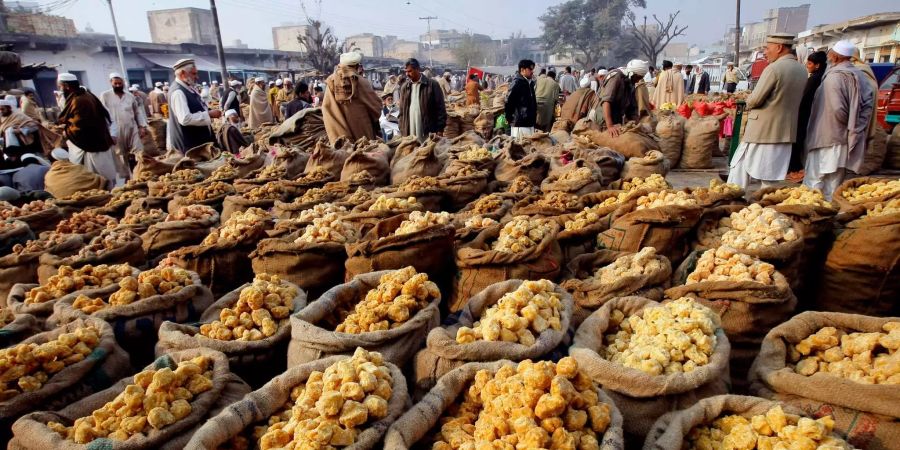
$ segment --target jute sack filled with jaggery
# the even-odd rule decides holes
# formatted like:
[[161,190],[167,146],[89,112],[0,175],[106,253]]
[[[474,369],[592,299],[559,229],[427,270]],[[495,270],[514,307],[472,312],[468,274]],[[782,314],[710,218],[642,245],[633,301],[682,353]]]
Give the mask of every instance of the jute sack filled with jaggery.
[[[515,203],[510,213],[513,216],[525,215],[530,216],[538,216],[551,217],[580,212],[584,206],[583,201],[576,195],[563,192],[554,192],[552,191],[541,195],[533,195],[527,196]],[[562,198],[564,201],[557,201]]]
[[209,234],[213,227],[218,226],[220,219],[219,213],[197,220],[168,220],[151,225],[141,236],[143,249],[148,260],[152,260],[173,250],[187,246],[199,244]]
[[291,340],[288,347],[288,367],[292,367],[332,355],[352,354],[358,346],[366,350],[380,352],[386,361],[402,366],[411,359],[423,344],[429,331],[440,323],[439,307],[441,300],[439,295],[399,326],[392,329],[355,334],[335,331],[337,316],[334,312],[339,309],[351,310],[363,299],[369,291],[376,288],[382,275],[387,274],[391,271],[379,271],[356,276],[347,283],[335,286],[302,310],[291,315]]
[[730,415],[737,415],[749,419],[755,416],[765,415],[769,410],[777,406],[782,406],[786,415],[805,417],[803,411],[795,407],[757,397],[734,395],[720,395],[699,400],[695,405],[680,410],[667,413],[656,421],[649,433],[643,447],[644,450],[681,450],[685,445],[688,436],[695,427],[709,425],[718,418]]
[[759,353],[751,368],[749,376],[750,388],[753,394],[795,406],[812,415],[818,415],[826,411],[834,416],[836,430],[849,437],[852,444],[862,448],[882,450],[895,448],[900,436],[900,391],[893,385],[860,383],[837,376],[821,373],[805,376],[795,372],[790,359],[791,349],[802,340],[816,333],[825,327],[833,327],[839,331],[850,333],[884,332],[882,326],[886,323],[900,321],[899,317],[875,317],[841,313],[809,311],[797,315],[786,322],[772,329],[764,338]]
[[294,283],[308,293],[313,300],[326,290],[345,281],[345,263],[347,256],[345,245],[332,242],[317,243],[305,242],[295,242],[296,238],[304,232],[300,231],[280,238],[273,238],[261,240],[250,256],[254,273],[266,273],[278,276],[282,279]]
[[[341,361],[349,359],[349,356],[338,355],[316,360],[292,367],[263,386],[231,404],[217,415],[208,420],[195,432],[185,448],[204,450],[212,450],[227,447],[233,438],[243,435],[251,435],[253,426],[268,423],[269,418],[282,412],[286,405],[294,405],[290,395],[294,388],[305,383],[313,371],[323,372],[330,366]],[[382,439],[386,430],[403,412],[408,406],[409,400],[405,378],[398,367],[386,361],[391,377],[392,396],[388,401],[387,414],[384,418],[366,425],[347,449],[362,450],[381,448]]]
[[408,217],[404,213],[381,221],[372,229],[356,242],[346,244],[345,280],[349,280],[358,275],[376,271],[399,269],[411,265],[420,273],[427,273],[430,279],[442,286],[449,286],[451,280],[454,254],[453,243],[455,229],[450,225],[436,225],[411,233],[396,235],[395,232]]
[[40,258],[44,253],[54,254],[61,257],[67,257],[78,251],[84,244],[80,235],[69,235],[62,237],[60,242],[40,252],[24,252],[19,254],[13,253],[0,257],[0,306],[6,306],[6,300],[13,285],[17,283],[38,283],[38,270]]
[[62,208],[55,205],[47,205],[46,208],[40,211],[15,217],[15,220],[21,221],[27,224],[29,228],[36,236],[42,232],[53,230],[60,221],[65,218]]
[[319,204],[333,202],[340,199],[343,196],[338,192],[330,192],[325,194],[320,200],[305,202],[301,198],[297,198],[290,202],[275,200],[272,209],[272,214],[279,219],[291,219],[298,218],[303,211],[310,209]]
[[405,156],[400,156],[396,153],[391,163],[391,171],[390,182],[394,185],[398,185],[403,183],[413,176],[425,177],[428,176],[434,177],[438,176],[443,169],[443,163],[437,152],[436,148],[437,142],[430,137],[426,142]]
[[11,313],[15,315],[13,320],[0,328],[0,348],[6,348],[16,344],[24,339],[42,331],[39,321],[33,316],[29,314],[17,314]]
[[620,128],[620,134],[614,138],[607,132],[598,130],[583,126],[589,120],[581,119],[575,126],[572,132],[573,135],[581,135],[589,138],[596,146],[607,147],[623,155],[628,158],[644,156],[649,150],[659,150],[660,146],[655,137],[651,126],[632,122],[627,123]]
[[642,157],[635,157],[629,158],[625,163],[621,175],[625,179],[637,177],[645,178],[655,174],[659,174],[665,176],[668,172],[671,164],[661,151],[652,150]]
[[719,116],[703,116],[694,115],[684,123],[684,139],[681,158],[678,167],[685,169],[707,169],[712,167],[712,157],[713,153],[718,151]]
[[652,258],[656,263],[645,269],[644,273],[619,276],[612,282],[604,282],[594,276],[598,270],[611,265],[620,258],[631,256],[637,253],[606,250],[599,250],[592,253],[587,253],[576,257],[567,264],[562,287],[573,296],[575,307],[573,327],[577,328],[591,313],[613,298],[628,296],[638,296],[657,301],[662,301],[664,289],[668,286],[672,271],[671,264],[664,256],[656,255]]
[[24,244],[35,237],[33,233],[25,222],[19,221],[14,221],[6,225],[8,225],[6,229],[0,231],[0,254],[5,254],[10,253],[16,244]]
[[862,164],[858,172],[859,175],[867,176],[881,169],[887,155],[888,135],[886,131],[881,126],[874,126],[871,130],[866,145]]
[[876,182],[892,181],[888,178],[880,177],[859,177],[846,180],[836,189],[833,195],[832,200],[839,208],[841,212],[846,212],[858,208],[865,208],[897,198],[900,198],[900,190],[892,191],[887,191],[879,195],[874,195],[870,197],[861,199],[849,199],[845,197],[845,192],[858,189],[862,186]]
[[[44,284],[52,276],[56,274],[60,266],[69,266],[76,269],[87,265],[95,266],[105,264],[129,264],[136,267],[146,264],[146,255],[143,249],[143,243],[140,236],[134,234],[132,239],[118,247],[110,249],[85,257],[81,257],[76,254],[65,256],[49,253],[42,254],[39,259],[39,266],[37,272],[39,283]],[[102,234],[95,239],[102,239]]]
[[[228,358],[230,370],[245,379],[269,379],[282,372],[286,367],[285,355],[290,337],[290,323],[287,319],[280,322],[275,334],[255,341],[245,340],[221,340],[208,337],[200,334],[200,326],[220,319],[220,314],[224,308],[234,308],[240,298],[242,290],[252,285],[247,283],[226,294],[206,309],[195,323],[191,321],[164,321],[158,329],[158,341],[155,345],[155,353],[157,357],[177,351],[203,347],[221,352]],[[296,289],[297,294],[292,300],[292,311],[299,311],[307,305],[307,294],[294,284],[288,283]]]
[[567,263],[582,254],[593,252],[596,248],[598,235],[610,227],[612,220],[612,213],[620,206],[616,204],[603,204],[610,198],[616,196],[623,191],[604,191],[599,193],[587,194],[580,197],[580,202],[584,207],[581,211],[567,213],[552,217],[560,226],[558,239],[563,255],[563,261]]
[[746,389],[746,375],[759,350],[759,346],[768,331],[787,320],[794,314],[797,304],[797,299],[785,277],[777,271],[773,273],[771,284],[765,284],[754,281],[702,281],[690,284],[685,284],[687,276],[693,271],[702,252],[693,252],[677,269],[673,278],[673,286],[665,291],[667,298],[677,298],[689,296],[716,312],[721,317],[721,323],[731,345],[731,369],[735,386]]
[[526,150],[519,142],[511,141],[507,141],[495,157],[497,163],[494,173],[494,177],[497,181],[505,183],[510,183],[519,176],[526,176],[535,186],[539,186],[546,177],[550,168],[550,163],[546,157],[540,153],[533,151]]
[[581,196],[582,195],[599,192],[602,188],[602,175],[597,171],[593,170],[587,162],[583,160],[576,160],[568,164],[550,172],[549,176],[541,182],[541,190],[546,193],[554,191],[558,191]]
[[[91,317],[103,320],[113,326],[117,342],[130,354],[138,367],[144,364],[152,357],[154,346],[157,340],[157,331],[164,322],[189,323],[200,319],[202,313],[213,304],[214,299],[209,289],[204,286],[196,273],[190,273],[191,284],[165,294],[154,295],[123,305],[112,305],[88,315],[73,306],[77,296],[69,295],[54,303],[54,314],[48,320],[48,324],[66,323],[81,317]],[[99,297],[107,301],[112,293],[106,293],[99,295],[94,295],[89,298]]]
[[[466,221],[476,216],[480,216],[483,218],[489,218],[499,222],[512,208],[514,202],[511,198],[504,197],[499,194],[488,194],[470,202],[454,214],[454,224],[458,229],[464,227]],[[495,208],[481,211],[477,210],[480,201],[488,197],[492,197],[486,201],[496,200],[497,204]]]
[[52,421],[68,426],[78,418],[89,416],[96,410],[115,399],[129,385],[135,384],[131,375],[123,378],[111,387],[67,406],[57,411],[42,411],[29,414],[17,421],[13,426],[14,437],[9,448],[19,450],[37,450],[51,448],[65,450],[92,448],[108,448],[126,450],[152,449],[169,450],[183,449],[193,434],[209,417],[250,392],[250,388],[229,372],[227,360],[220,352],[202,348],[184,351],[162,356],[143,370],[175,369],[178,363],[199,356],[205,356],[211,360],[212,381],[209,389],[196,395],[190,402],[191,410],[186,417],[160,429],[152,429],[147,433],[133,436],[125,442],[99,438],[88,444],[78,444],[51,430],[46,424]]
[[673,111],[660,111],[658,114],[658,122],[656,126],[655,131],[659,139],[660,150],[668,161],[671,168],[678,167],[681,157],[683,144],[685,120]]
[[326,170],[332,174],[336,179],[340,178],[342,169],[350,151],[340,146],[346,143],[342,140],[338,140],[341,142],[336,142],[334,147],[328,146],[327,139],[317,141],[304,168],[303,173],[310,173],[319,168]]
[[490,177],[490,171],[480,171],[470,175],[458,176],[444,176],[440,178],[441,187],[445,188],[446,194],[446,199],[445,203],[448,210],[454,211],[458,210],[466,205],[482,196],[487,189]]
[[698,205],[673,205],[637,210],[638,196],[632,196],[613,213],[612,222],[609,228],[598,235],[598,249],[636,252],[645,247],[654,247],[658,253],[666,257],[674,264],[680,263],[689,250],[687,237],[693,231],[704,210]]
[[882,316],[887,315],[900,316],[900,262],[900,213],[875,216],[863,216],[838,226],[835,231],[836,237],[827,254],[822,273],[819,294],[815,297],[814,308],[821,310]]
[[63,214],[67,216],[73,213],[78,212],[90,207],[97,207],[105,205],[112,197],[111,193],[107,191],[95,193],[83,198],[70,200],[62,199],[58,199],[54,200],[54,204],[62,210]]
[[230,195],[224,198],[221,216],[220,220],[224,223],[236,212],[244,212],[251,208],[259,208],[264,210],[268,210],[272,209],[276,201],[283,201],[288,199],[288,194],[282,190],[280,198],[274,199],[270,198],[266,199],[250,199],[242,195]]
[[[16,344],[22,345],[35,344],[40,345],[56,339],[62,334],[73,333],[79,328],[90,326],[99,330],[99,339],[91,354],[51,375],[41,387],[31,392],[22,392],[5,400],[0,403],[0,423],[7,427],[20,416],[31,411],[42,409],[52,410],[61,408],[108,387],[117,379],[131,372],[128,356],[116,342],[113,329],[110,325],[100,320],[87,318],[78,320],[52,330],[36,334]],[[20,377],[14,377],[9,382],[16,381]]]
[[499,236],[503,225],[497,224],[484,229],[473,240],[462,245],[456,251],[456,275],[453,281],[452,297],[448,303],[450,312],[460,311],[470,298],[494,283],[513,279],[528,280],[547,279],[554,282],[558,280],[562,264],[562,255],[557,238],[559,227],[555,222],[550,222],[551,228],[536,245],[519,252],[511,253],[493,250],[492,245]]
[[253,275],[250,254],[255,250],[257,242],[262,236],[252,236],[246,241],[218,243],[208,245],[203,244],[182,248],[168,254],[175,265],[198,274],[204,285],[210,289],[214,296],[221,295],[251,280]]
[[[201,200],[196,200],[189,197],[190,193],[186,194],[176,194],[173,199],[169,201],[165,209],[170,214],[174,213],[182,207],[196,204],[209,206],[218,211],[221,215],[225,198],[230,195],[236,194],[233,188],[218,195]],[[200,189],[203,185],[209,183],[199,183],[195,189]]]
[[664,413],[685,408],[704,398],[727,393],[730,384],[729,367],[730,344],[722,328],[715,329],[716,344],[707,365],[698,366],[693,372],[654,375],[609,361],[599,354],[606,345],[603,338],[611,326],[611,316],[615,310],[621,310],[626,318],[643,312],[647,307],[660,306],[657,302],[641,297],[629,296],[615,298],[609,301],[587,318],[577,330],[569,354],[577,360],[579,367],[583,370],[608,393],[624,416],[624,430],[640,440],[649,432],[654,422]]
[[344,163],[340,175],[340,181],[349,181],[356,174],[363,171],[367,171],[373,178],[374,185],[385,185],[389,183],[390,179],[390,164],[389,160],[390,148],[386,145],[382,143],[376,143],[371,145],[361,148],[350,153]]
[[[516,370],[517,364],[507,359],[491,362],[469,362],[449,372],[440,378],[437,383],[420,401],[416,403],[390,427],[385,437],[384,450],[407,450],[415,448],[427,448],[431,445],[428,439],[435,428],[440,428],[442,415],[451,413],[454,406],[459,406],[460,398],[474,386],[477,372],[485,370],[494,374],[505,366]],[[601,450],[621,450],[625,447],[622,428],[623,418],[617,406],[604,390],[598,387],[596,391],[598,401],[609,406],[610,422],[602,437],[598,436]]]
[[561,327],[558,331],[549,327],[534,336],[534,342],[529,345],[516,342],[477,340],[470,343],[457,343],[457,331],[462,327],[472,328],[475,322],[479,321],[486,310],[497,303],[504,295],[515,291],[523,284],[524,280],[509,280],[493,284],[469,299],[464,308],[450,318],[440,327],[432,329],[428,335],[425,348],[417,353],[414,360],[414,387],[417,393],[424,394],[434,386],[440,378],[450,371],[470,362],[489,362],[506,359],[518,362],[526,359],[541,360],[563,343],[570,325],[574,305],[571,295],[554,283],[553,291],[559,298],[562,304],[559,310]]

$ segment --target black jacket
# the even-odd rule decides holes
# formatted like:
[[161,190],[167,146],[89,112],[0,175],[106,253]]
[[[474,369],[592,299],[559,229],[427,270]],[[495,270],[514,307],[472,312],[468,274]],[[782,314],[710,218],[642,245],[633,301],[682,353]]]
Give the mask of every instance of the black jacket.
[[[423,116],[423,124],[426,134],[443,132],[446,125],[447,118],[445,102],[442,90],[438,83],[422,74],[420,80],[422,84],[419,95],[420,109]],[[412,82],[407,78],[400,87],[399,124],[401,135],[406,136],[410,135],[409,126],[409,113],[411,98]]]
[[534,88],[534,82],[525,78],[520,74],[517,74],[508,92],[505,107],[505,112],[507,120],[511,127],[534,127],[536,123],[536,115],[537,109]]
[[[709,92],[710,86],[709,74],[706,71],[702,72],[697,88],[698,87],[697,93],[701,94],[705,94]],[[693,89],[694,83],[697,75],[695,72],[689,79],[689,83],[688,90]],[[693,93],[692,91],[688,93]]]

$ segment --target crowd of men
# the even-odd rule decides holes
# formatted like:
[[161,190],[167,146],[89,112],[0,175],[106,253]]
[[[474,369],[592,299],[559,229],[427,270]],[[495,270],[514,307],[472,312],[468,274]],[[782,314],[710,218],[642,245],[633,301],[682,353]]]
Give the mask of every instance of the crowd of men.
[[[538,130],[549,131],[558,116],[573,123],[586,118],[615,138],[625,123],[650,118],[652,111],[666,104],[678,105],[690,94],[708,94],[711,77],[701,67],[679,66],[665,60],[659,72],[647,62],[635,58],[622,67],[598,67],[579,73],[566,66],[561,73],[544,68],[536,77],[534,61],[520,60],[515,77],[469,75],[465,81],[448,71],[435,77],[414,58],[405,61],[403,73],[373,83],[367,77],[360,52],[347,52],[323,83],[296,82],[289,78],[269,80],[263,76],[248,79],[246,86],[236,78],[223,87],[216,81],[199,83],[198,69],[191,58],[175,62],[173,83],[158,82],[148,94],[133,85],[127,89],[122,74],[110,73],[110,88],[97,96],[84,88],[73,74],[63,73],[58,76],[61,137],[44,127],[32,90],[0,100],[0,134],[3,138],[5,158],[22,168],[13,175],[0,175],[0,184],[22,190],[41,189],[46,173],[83,171],[93,184],[109,188],[128,179],[151,118],[166,118],[166,150],[182,152],[212,142],[233,154],[249,144],[241,130],[290,119],[307,108],[320,107],[328,140],[412,136],[423,142],[430,134],[442,135],[447,122],[446,98],[454,91],[463,91],[466,105],[482,104],[484,94],[508,82],[504,112],[512,137],[526,137]],[[784,180],[788,174],[831,197],[847,170],[858,171],[869,135],[874,128],[874,77],[864,64],[854,64],[855,46],[843,40],[826,52],[809,54],[805,71],[792,50],[793,36],[777,34],[768,36],[765,53],[769,63],[746,102],[748,121],[730,165],[729,181],[746,188],[756,180],[766,186]],[[724,91],[733,92],[743,76],[730,62],[722,77]],[[222,119],[222,124],[214,133],[213,120]]]

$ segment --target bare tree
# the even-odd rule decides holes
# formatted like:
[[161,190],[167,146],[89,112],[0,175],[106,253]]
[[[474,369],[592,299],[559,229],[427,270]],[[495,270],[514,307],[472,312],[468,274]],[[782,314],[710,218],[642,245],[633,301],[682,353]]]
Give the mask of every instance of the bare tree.
[[[313,18],[308,14],[305,3],[301,1],[301,7],[306,17],[308,28],[305,33],[298,34],[297,40],[305,50],[304,59],[314,68],[323,73],[330,73],[339,62],[340,54],[344,52],[358,49],[355,42],[340,41],[334,34],[333,30],[318,19]],[[321,0],[316,0],[317,7],[321,12]]]
[[663,23],[655,14],[652,16],[656,23],[656,29],[648,29],[647,22],[647,16],[643,16],[644,22],[642,26],[638,26],[635,21],[635,15],[630,11],[625,15],[630,25],[631,34],[636,38],[640,45],[641,53],[647,58],[651,65],[656,65],[660,53],[661,53],[673,38],[683,35],[688,26],[679,27],[675,22],[680,10],[673,14],[670,14],[666,23]]
[[480,64],[484,57],[484,52],[479,42],[475,40],[474,36],[471,34],[466,34],[457,47],[452,49],[452,53],[458,65],[468,67],[474,64]]

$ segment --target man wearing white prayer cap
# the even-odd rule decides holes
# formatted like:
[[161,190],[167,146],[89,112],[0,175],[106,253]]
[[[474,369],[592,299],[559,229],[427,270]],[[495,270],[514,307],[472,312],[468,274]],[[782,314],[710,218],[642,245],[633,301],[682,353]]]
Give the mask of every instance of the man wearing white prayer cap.
[[234,154],[239,153],[241,148],[250,145],[243,136],[240,130],[240,118],[236,110],[230,109],[224,112],[225,121],[223,125],[218,131],[217,136],[217,140],[221,148]]
[[340,63],[326,80],[325,95],[322,104],[323,121],[330,141],[333,143],[343,135],[353,141],[363,137],[373,139],[380,134],[380,126],[378,122],[380,118],[382,103],[371,84],[360,72],[362,56],[359,52],[351,51],[340,56]]
[[117,169],[113,148],[118,130],[112,120],[109,112],[97,97],[82,87],[76,77],[70,73],[61,73],[58,77],[60,87],[66,98],[65,106],[60,113],[57,123],[63,126],[71,163],[81,165],[89,171],[99,175],[107,189],[111,189],[116,181]]
[[221,108],[227,112],[229,110],[234,110],[238,117],[239,122],[243,122],[244,120],[240,106],[241,102],[240,97],[239,90],[242,84],[240,80],[234,79],[229,82],[229,87],[224,97],[224,101],[221,102]]
[[293,81],[289,78],[279,79],[281,82],[281,86],[276,94],[274,108],[273,112],[277,110],[277,116],[284,120],[289,118],[283,115],[284,105],[292,100],[294,95],[293,90]]
[[629,61],[625,68],[619,68],[609,71],[603,83],[599,89],[597,110],[590,117],[601,126],[605,126],[610,135],[614,137],[619,135],[619,126],[631,120],[638,120],[637,102],[635,96],[635,84],[642,79],[649,69],[649,62],[635,59]]
[[176,62],[173,66],[175,73],[175,80],[171,87],[169,95],[169,116],[167,124],[167,147],[183,153],[192,148],[214,141],[214,137],[211,126],[212,120],[221,117],[223,111],[217,110],[210,110],[197,91],[198,70],[193,59],[183,59]]
[[212,99],[209,88],[206,82],[202,82],[200,88],[200,95],[202,100],[208,105]]
[[220,86],[218,80],[212,80],[210,90],[210,96],[212,101],[221,102],[224,98],[224,86]]
[[866,149],[869,122],[874,111],[876,93],[868,82],[865,74],[852,64],[851,57],[856,53],[856,46],[848,40],[840,40],[827,53],[829,65],[823,76],[822,83],[814,97],[807,131],[804,185],[821,190],[829,201],[835,190],[843,181],[847,170],[858,172],[862,164]]
[[166,105],[168,102],[167,96],[163,89],[163,82],[156,82],[154,88],[148,96],[150,105],[151,116],[156,117],[164,117],[162,105]]
[[277,109],[276,110],[277,97],[280,90],[280,85],[283,83],[280,78],[274,81],[269,81],[267,95],[267,99],[269,103],[270,107],[272,111],[273,121],[279,121],[279,115]]
[[[250,87],[249,102],[249,111],[247,119],[248,126],[252,129],[258,128],[264,123],[275,121],[269,98],[272,94],[267,93],[265,89],[266,83],[266,79],[263,75],[255,79],[255,84]],[[274,97],[271,98],[274,102]]]
[[130,93],[135,96],[136,100],[138,100],[145,115],[145,117],[149,119],[152,115],[152,113],[150,110],[150,101],[148,95],[144,92],[143,92],[138,84],[133,84],[129,89]]
[[134,154],[143,151],[142,138],[148,133],[146,112],[140,100],[133,94],[125,90],[122,75],[116,72],[109,74],[111,89],[100,94],[99,99],[108,112],[117,132],[115,160],[118,178],[126,182],[131,176],[131,163],[134,159]]
[[728,182],[734,183],[746,190],[754,180],[759,180],[764,189],[784,180],[788,171],[793,143],[797,137],[798,113],[808,76],[807,70],[791,52],[794,35],[783,33],[768,35],[764,53],[769,63],[746,102],[748,120],[739,145],[731,161]]

